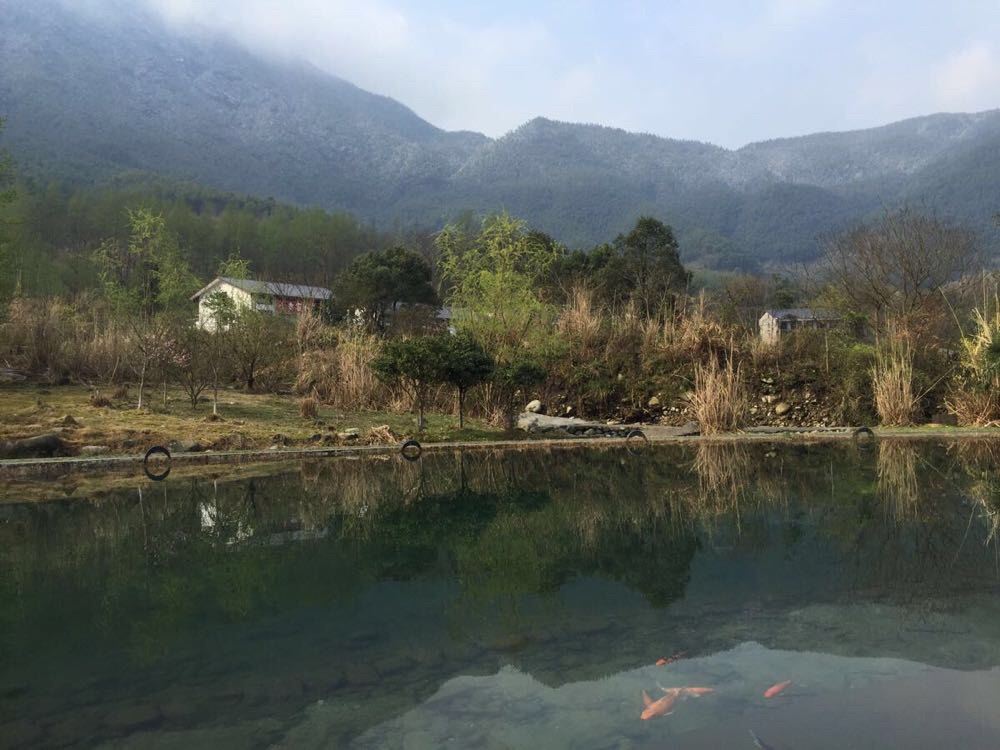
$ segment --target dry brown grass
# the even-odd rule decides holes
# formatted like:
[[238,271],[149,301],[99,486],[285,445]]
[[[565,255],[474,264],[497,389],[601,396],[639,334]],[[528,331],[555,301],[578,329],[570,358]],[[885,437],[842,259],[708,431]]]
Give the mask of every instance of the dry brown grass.
[[[381,350],[382,340],[378,336],[362,331],[349,330],[341,335],[334,346],[304,351],[299,358],[295,387],[297,392],[314,396],[329,406],[340,409],[372,409],[401,411],[408,407],[408,401],[403,393],[384,384],[376,377],[370,365]],[[305,332],[304,337],[315,337],[315,332]]]
[[730,356],[725,365],[720,365],[716,358],[711,358],[706,365],[698,364],[695,368],[695,385],[691,400],[695,418],[704,434],[711,434],[736,431],[745,424],[749,413],[750,404],[749,395],[743,382],[741,368],[735,364]]
[[882,424],[888,426],[909,426],[913,424],[919,403],[919,397],[914,390],[913,361],[909,347],[900,343],[895,343],[885,350],[878,352],[872,371],[872,383],[875,405]]
[[307,397],[299,400],[299,413],[302,418],[306,419],[315,420],[318,416],[318,402],[316,398],[312,397]]
[[575,343],[588,348],[596,342],[601,334],[603,317],[594,304],[592,292],[584,287],[575,287],[570,293],[566,307],[561,312],[556,323],[557,330],[564,336],[571,337]]
[[397,443],[401,441],[401,437],[390,428],[389,425],[378,425],[370,428],[364,437],[364,442],[369,445],[389,445]]
[[987,302],[973,311],[974,332],[962,338],[962,372],[953,385],[946,400],[946,407],[963,426],[990,426],[1000,424],[1000,301],[994,296],[991,314]]

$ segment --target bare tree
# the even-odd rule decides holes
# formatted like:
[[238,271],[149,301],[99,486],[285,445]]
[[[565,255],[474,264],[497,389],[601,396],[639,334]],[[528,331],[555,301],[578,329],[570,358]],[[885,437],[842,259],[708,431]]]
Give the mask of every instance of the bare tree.
[[825,245],[824,259],[827,273],[836,291],[855,311],[866,314],[873,325],[881,329],[890,321],[910,329],[926,325],[929,317],[939,310],[942,291],[951,283],[961,279],[978,264],[980,257],[975,235],[968,230],[934,217],[922,215],[909,209],[887,212],[878,220],[857,226],[828,240]]

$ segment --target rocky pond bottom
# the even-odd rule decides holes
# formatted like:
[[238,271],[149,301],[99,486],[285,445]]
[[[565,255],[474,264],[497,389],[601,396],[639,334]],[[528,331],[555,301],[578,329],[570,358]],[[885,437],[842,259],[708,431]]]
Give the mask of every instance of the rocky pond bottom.
[[[723,444],[593,449],[568,448],[428,454],[418,461],[380,457],[324,459],[236,480],[209,475],[96,491],[89,480],[84,498],[69,484],[52,485],[50,500],[0,503],[0,747],[241,748],[844,748],[1000,747],[1000,470],[1000,446],[990,442],[916,443],[883,441],[862,445]],[[644,695],[672,704],[643,721]]]

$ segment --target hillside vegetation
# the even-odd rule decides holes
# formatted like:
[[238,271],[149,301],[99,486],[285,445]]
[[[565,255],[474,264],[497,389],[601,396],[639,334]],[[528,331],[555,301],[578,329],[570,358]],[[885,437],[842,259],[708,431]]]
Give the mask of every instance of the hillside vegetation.
[[182,35],[128,2],[103,2],[103,12],[54,0],[0,0],[4,31],[0,39],[0,115],[9,119],[4,141],[24,175],[92,186],[135,171],[195,182],[212,188],[349,213],[385,228],[414,227],[436,229],[470,211],[482,216],[504,208],[570,246],[588,247],[627,230],[641,214],[661,216],[675,227],[686,261],[714,268],[750,270],[816,259],[820,237],[905,202],[978,230],[994,254],[998,238],[990,222],[1000,191],[1000,112],[928,116],[869,130],[773,140],[735,150],[600,127],[536,119],[499,139],[436,128],[396,101],[369,93],[308,66],[263,59],[221,38],[191,33]]

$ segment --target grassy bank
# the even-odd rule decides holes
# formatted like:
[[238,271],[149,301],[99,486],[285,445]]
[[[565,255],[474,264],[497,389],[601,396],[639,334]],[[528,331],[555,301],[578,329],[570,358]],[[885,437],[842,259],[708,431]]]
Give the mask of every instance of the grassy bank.
[[[203,448],[215,450],[265,449],[273,445],[294,446],[389,442],[416,435],[416,419],[410,414],[340,410],[320,405],[315,419],[301,417],[298,397],[225,390],[220,396],[219,420],[212,420],[210,402],[193,409],[180,389],[170,388],[150,393],[150,409],[136,410],[134,396],[109,397],[110,405],[94,405],[90,390],[82,386],[20,386],[0,387],[0,441],[22,439],[46,433],[58,433],[74,453],[85,446],[105,446],[113,453],[135,453],[157,444],[196,443]],[[476,419],[466,419],[465,429],[459,431],[457,416],[429,413],[423,441],[473,441],[499,439],[504,433]],[[350,439],[342,434],[357,429],[359,437]]]

